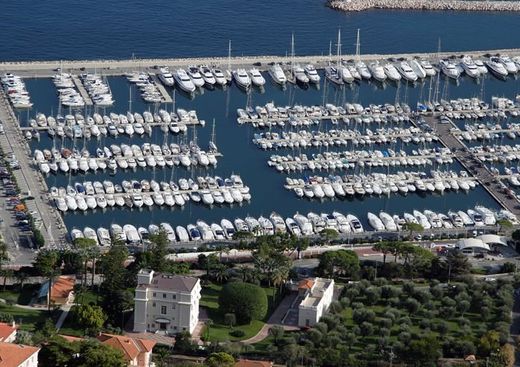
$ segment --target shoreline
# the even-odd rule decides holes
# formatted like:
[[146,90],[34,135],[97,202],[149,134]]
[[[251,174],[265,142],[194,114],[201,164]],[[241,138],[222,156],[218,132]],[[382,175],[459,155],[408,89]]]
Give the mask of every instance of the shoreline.
[[491,1],[465,0],[329,0],[326,5],[332,9],[347,12],[359,12],[372,9],[405,10],[449,11],[468,11],[491,12],[520,12],[520,1],[503,1],[499,0]]

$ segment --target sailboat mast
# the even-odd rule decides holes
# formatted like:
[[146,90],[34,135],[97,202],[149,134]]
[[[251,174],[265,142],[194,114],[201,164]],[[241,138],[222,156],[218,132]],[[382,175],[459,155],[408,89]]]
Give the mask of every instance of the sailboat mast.
[[294,32],[292,33],[291,42],[291,68],[294,73],[294,62],[295,54],[294,37]]
[[228,45],[228,70],[231,70],[231,49],[232,51],[231,46],[231,40],[229,40]]
[[359,61],[360,55],[360,30],[358,27],[357,31],[356,46],[356,56]]
[[337,48],[337,56],[338,60],[337,61],[337,65],[340,66],[341,62],[341,29],[338,29],[338,33]]

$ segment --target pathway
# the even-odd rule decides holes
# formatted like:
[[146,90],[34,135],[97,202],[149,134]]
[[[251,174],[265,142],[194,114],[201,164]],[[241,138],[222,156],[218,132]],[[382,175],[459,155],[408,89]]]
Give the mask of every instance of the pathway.
[[65,304],[67,305],[62,305],[60,309],[62,311],[56,323],[56,329],[58,332],[61,328],[64,322],[67,317],[72,306]]

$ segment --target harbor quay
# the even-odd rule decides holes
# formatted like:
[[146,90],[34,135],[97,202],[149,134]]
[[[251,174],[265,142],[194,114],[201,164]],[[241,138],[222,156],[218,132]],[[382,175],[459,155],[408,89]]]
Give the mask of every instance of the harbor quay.
[[[333,61],[337,61],[337,57],[329,55],[314,55],[289,57],[285,56],[265,55],[256,56],[220,57],[174,58],[152,59],[102,60],[65,60],[18,62],[0,62],[0,72],[12,72],[22,77],[43,78],[53,77],[58,69],[65,70],[69,72],[80,74],[87,71],[101,73],[106,76],[118,76],[130,71],[148,69],[152,74],[157,67],[164,66],[171,68],[185,68],[192,65],[209,65],[223,69],[255,66],[261,71],[266,71],[270,64],[294,62],[300,64],[312,63],[317,68],[322,69]],[[483,57],[496,54],[507,55],[511,57],[520,56],[520,48],[504,49],[466,51],[451,51],[424,53],[382,54],[345,54],[341,56],[343,60],[355,59],[367,62],[372,61],[392,59],[411,59],[418,58],[428,60],[438,60],[455,56],[466,55],[473,57]]]
[[506,12],[515,12],[520,11],[520,1],[486,1],[464,0],[332,0],[327,3],[330,8],[347,12],[357,12],[372,9],[387,9],[410,10],[428,10],[473,11]]

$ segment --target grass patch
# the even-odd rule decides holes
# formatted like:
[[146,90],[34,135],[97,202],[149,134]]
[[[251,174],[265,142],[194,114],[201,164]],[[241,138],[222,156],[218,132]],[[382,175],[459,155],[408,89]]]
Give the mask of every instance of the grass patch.
[[0,290],[0,298],[6,300],[7,303],[15,304],[28,305],[33,297],[35,293],[39,289],[40,285],[36,284],[25,284],[22,290],[10,288],[9,287],[5,290]]
[[37,330],[35,326],[37,323],[44,322],[49,316],[47,311],[41,310],[35,310],[22,308],[8,305],[0,304],[0,313],[4,313],[12,315],[15,321],[20,327],[21,330],[31,331],[33,332]]
[[[203,286],[201,294],[200,306],[206,308],[209,317],[213,322],[208,331],[204,330],[202,332],[202,336],[207,333],[208,341],[224,342],[225,341],[237,341],[249,339],[258,333],[264,325],[274,308],[273,299],[276,292],[276,288],[263,288],[268,298],[268,303],[269,307],[266,319],[262,320],[253,320],[250,324],[244,325],[237,325],[232,328],[224,324],[224,317],[219,311],[218,297],[222,289],[222,285],[210,283]],[[245,334],[240,337],[235,337],[229,334],[234,330],[240,330]]]

